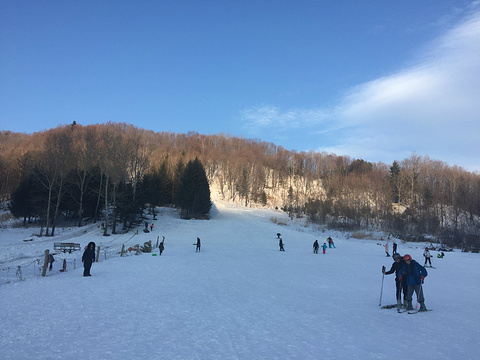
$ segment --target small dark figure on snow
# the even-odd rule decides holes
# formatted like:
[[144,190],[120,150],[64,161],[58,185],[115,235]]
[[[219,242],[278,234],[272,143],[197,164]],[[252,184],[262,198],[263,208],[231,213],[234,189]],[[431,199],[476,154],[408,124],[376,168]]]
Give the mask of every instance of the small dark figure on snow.
[[145,230],[148,230],[148,222],[145,222]]
[[53,266],[53,263],[55,260],[52,254],[49,254],[49,271],[51,271]]
[[150,226],[151,232],[153,232],[154,225],[153,222]]
[[425,259],[425,261],[424,266],[426,267],[427,266],[427,262],[428,262],[430,267],[432,267],[431,258],[432,256],[429,251],[428,247],[426,247],[424,252],[423,255]]
[[318,240],[314,240],[316,241],[313,244],[313,250],[314,254],[318,254],[319,245]]
[[397,244],[394,240],[393,245],[393,254],[397,253]]
[[405,264],[405,262],[398,252],[393,255],[394,262],[391,267],[389,271],[385,271],[385,266],[382,270],[383,274],[387,275],[391,274],[395,272],[396,293],[397,305],[398,309],[402,308],[402,291],[403,293],[403,298],[404,302],[403,305],[406,309],[407,305],[406,299],[407,295],[407,289],[406,278],[402,278],[403,282],[399,280],[399,272]]
[[445,255],[443,251],[437,254],[437,258],[443,258]]
[[276,234],[278,239],[280,239],[281,234],[279,233]]
[[417,300],[420,304],[420,308],[419,311],[428,311],[424,303],[425,300],[422,286],[424,279],[428,274],[425,268],[417,262],[407,253],[403,258],[405,262],[404,266],[399,270],[399,280],[402,282],[405,277],[408,288],[407,291],[406,301],[407,299],[407,310],[413,310],[412,301],[413,292],[415,292],[417,296]]
[[95,262],[95,246],[96,246],[94,242],[90,242],[85,249],[85,250],[82,257],[82,261],[84,265],[84,271],[83,276],[91,276],[90,271],[93,262]]
[[161,243],[160,241],[159,248],[159,255],[162,255],[162,253],[164,250],[164,241],[163,239]]
[[280,249],[278,250],[282,251],[286,251],[284,249],[284,246],[282,238],[280,238],[279,241],[279,247]]
[[197,237],[196,248],[196,252],[200,252],[201,244],[201,242],[199,237]]

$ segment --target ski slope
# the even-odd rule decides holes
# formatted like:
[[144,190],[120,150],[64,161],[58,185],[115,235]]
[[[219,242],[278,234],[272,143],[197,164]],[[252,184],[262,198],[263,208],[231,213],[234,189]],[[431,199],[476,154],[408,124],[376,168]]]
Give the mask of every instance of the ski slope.
[[[391,267],[392,259],[385,257],[383,241],[350,239],[348,234],[316,230],[298,221],[291,221],[280,211],[247,208],[216,200],[211,220],[181,220],[173,209],[160,209],[153,233],[132,233],[103,237],[96,226],[63,230],[54,238],[35,238],[29,242],[22,242],[33,230],[0,229],[0,266],[41,255],[57,241],[79,242],[83,246],[92,241],[104,248],[119,251],[122,244],[129,246],[165,236],[165,251],[161,257],[148,254],[110,257],[92,265],[92,277],[83,278],[81,266],[59,273],[62,255],[56,257],[56,268],[44,278],[37,277],[0,286],[0,350],[2,359],[223,359],[422,359],[477,359],[479,354],[480,310],[477,304],[480,292],[479,255],[454,251],[441,259],[433,258],[434,269],[430,269],[424,285],[426,306],[435,310],[427,313],[399,314],[394,310],[379,310],[379,302],[382,279],[381,266]],[[399,243],[398,251],[403,255],[407,253],[423,264],[422,244]],[[382,304],[395,304],[394,275],[385,276]],[[314,255],[311,246],[316,238],[322,245],[330,235],[334,239],[336,248]],[[286,252],[278,251],[277,232],[282,234]],[[202,241],[201,253],[196,253],[194,245],[197,235]],[[277,226],[273,219],[286,224]]]

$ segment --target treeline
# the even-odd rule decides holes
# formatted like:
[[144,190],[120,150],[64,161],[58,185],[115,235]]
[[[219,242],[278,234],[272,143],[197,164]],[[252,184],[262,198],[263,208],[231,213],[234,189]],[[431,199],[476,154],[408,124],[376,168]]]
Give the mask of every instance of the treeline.
[[[271,143],[222,135],[180,134],[148,131],[126,124],[108,123],[90,126],[70,125],[30,135],[6,132],[1,133],[0,145],[1,149],[0,168],[2,175],[0,191],[3,200],[11,199],[15,192],[28,176],[40,179],[35,169],[51,169],[54,165],[67,174],[56,176],[56,185],[66,181],[70,185],[62,187],[65,194],[73,193],[71,179],[75,173],[76,192],[84,192],[84,204],[74,211],[73,200],[68,212],[60,206],[57,210],[79,218],[93,215],[85,209],[117,208],[123,198],[117,194],[127,192],[128,205],[137,200],[154,205],[174,204],[184,165],[195,159],[202,165],[210,187],[222,198],[249,206],[256,204],[281,207],[292,216],[307,216],[313,222],[347,230],[366,229],[388,231],[409,240],[425,240],[429,235],[449,246],[460,246],[467,250],[478,250],[480,243],[480,175],[425,157],[414,156],[391,164],[373,163],[364,160],[324,153],[288,151]],[[35,206],[45,207],[62,195],[56,186],[50,190],[54,196]],[[147,187],[158,189],[157,199],[143,189]],[[186,217],[197,216],[189,211],[182,211]],[[48,189],[48,180],[43,178],[43,187]],[[84,185],[86,181],[101,185]],[[142,195],[136,194],[142,187]]]
[[9,201],[9,209],[14,216],[24,218],[24,224],[38,218],[45,234],[53,236],[59,215],[76,220],[79,227],[86,217],[96,222],[101,215],[104,226],[104,234],[117,233],[118,223],[122,223],[124,229],[141,220],[145,207],[150,206],[153,213],[156,206],[173,205],[179,207],[183,218],[207,218],[211,207],[209,186],[204,167],[198,158],[187,160],[184,154],[178,157],[174,168],[170,167],[168,156],[164,156],[155,168],[151,163],[152,150],[148,145],[148,138],[142,130],[123,124],[111,124],[85,127],[74,124],[27,136],[2,132],[2,157],[0,163],[2,175],[2,198]]

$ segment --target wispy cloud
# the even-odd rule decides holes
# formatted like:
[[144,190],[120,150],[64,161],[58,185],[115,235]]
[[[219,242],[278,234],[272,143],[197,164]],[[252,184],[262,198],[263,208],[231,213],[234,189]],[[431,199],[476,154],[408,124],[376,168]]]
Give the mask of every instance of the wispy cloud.
[[332,152],[370,160],[390,162],[408,156],[413,153],[428,155],[433,158],[462,166],[470,170],[480,170],[480,12],[476,12],[427,47],[418,57],[415,64],[396,73],[360,85],[351,89],[340,99],[335,107],[327,109],[298,109],[283,111],[271,106],[247,109],[242,115],[251,130],[259,132],[275,124],[279,133],[302,127],[306,133],[332,131],[337,134],[333,142],[315,150]]
[[252,134],[256,135],[267,129],[280,133],[293,129],[308,128],[315,126],[327,121],[330,117],[327,110],[319,109],[291,109],[283,111],[277,107],[268,105],[264,105],[257,107],[251,107],[243,110],[241,116],[244,122],[244,127]]

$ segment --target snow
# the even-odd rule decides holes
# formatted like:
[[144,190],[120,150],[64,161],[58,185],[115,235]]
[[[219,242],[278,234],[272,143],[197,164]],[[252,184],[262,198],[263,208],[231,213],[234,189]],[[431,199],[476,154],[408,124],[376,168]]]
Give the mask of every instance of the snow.
[[[371,239],[352,239],[346,234],[319,230],[291,220],[282,212],[268,209],[251,209],[216,200],[211,220],[181,220],[175,210],[161,208],[152,233],[134,232],[104,238],[97,226],[92,224],[82,228],[62,228],[54,238],[38,238],[25,242],[37,230],[12,228],[0,229],[0,269],[23,263],[26,270],[47,249],[53,250],[53,243],[63,241],[80,243],[82,248],[91,240],[101,247],[100,262],[92,264],[91,277],[82,277],[81,254],[57,254],[53,270],[44,277],[25,275],[23,280],[0,284],[0,350],[2,359],[247,359],[477,359],[480,347],[477,341],[480,334],[480,309],[476,304],[480,293],[479,254],[448,252],[443,259],[432,258],[435,269],[430,269],[424,285],[426,306],[434,311],[412,315],[397,313],[395,309],[379,310],[379,302],[382,279],[381,266],[391,267],[392,259],[385,257],[383,241]],[[164,255],[143,254],[119,257],[120,247],[143,243],[166,237]],[[395,303],[394,274],[384,278],[382,305]],[[399,253],[408,254],[423,264],[422,244],[399,243]],[[313,254],[312,245],[316,238],[322,245],[328,236],[333,236],[336,248]],[[286,252],[278,251],[277,232],[282,234]],[[196,253],[194,244],[198,235],[202,241],[201,253]],[[66,272],[59,272],[63,258],[68,259]]]

